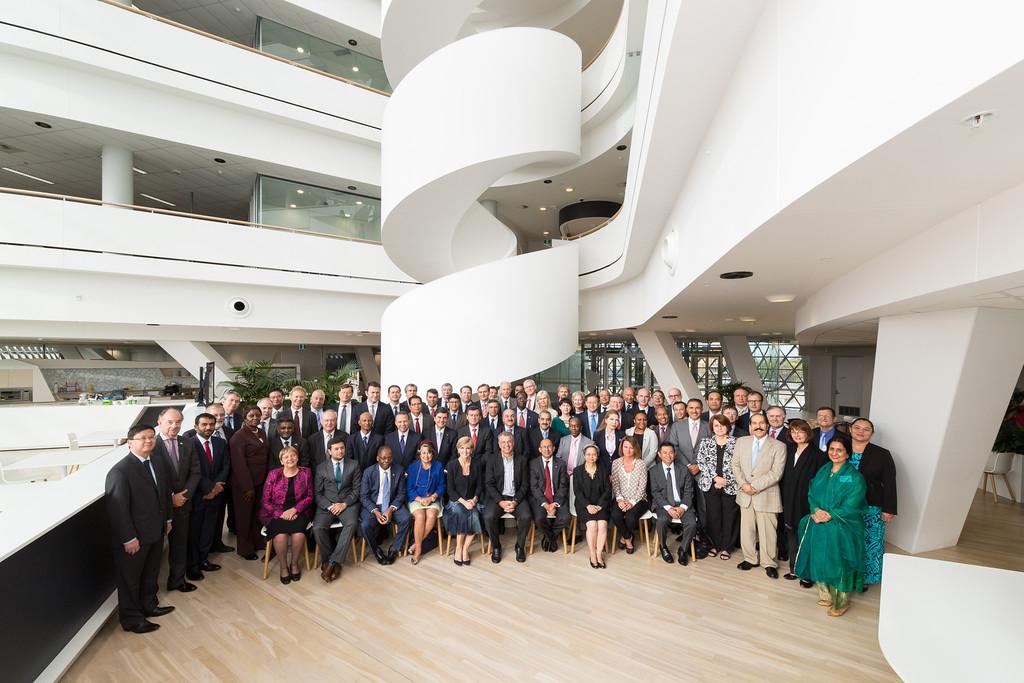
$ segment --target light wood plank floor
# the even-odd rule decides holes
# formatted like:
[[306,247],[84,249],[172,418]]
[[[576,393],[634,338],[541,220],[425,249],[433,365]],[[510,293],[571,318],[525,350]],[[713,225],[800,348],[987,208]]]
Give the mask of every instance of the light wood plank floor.
[[[113,618],[66,674],[66,681],[260,681],[320,674],[338,680],[515,680],[548,681],[593,680],[896,681],[877,644],[878,589],[856,596],[846,616],[830,619],[816,603],[816,591],[802,589],[794,582],[767,579],[763,571],[737,572],[738,556],[727,562],[712,557],[683,568],[638,554],[609,556],[607,570],[591,570],[585,551],[569,557],[537,551],[521,566],[510,555],[514,538],[505,536],[505,561],[495,566],[474,547],[474,564],[461,568],[431,552],[416,568],[405,558],[386,568],[371,561],[355,566],[346,563],[341,579],[326,586],[316,573],[304,573],[301,583],[282,586],[273,569],[269,580],[261,580],[261,564],[218,555],[225,569],[207,576],[197,592],[160,597],[178,610],[160,620],[161,630],[145,636],[124,633]],[[1024,508],[977,495],[958,546],[924,555],[931,558],[1024,570]]]

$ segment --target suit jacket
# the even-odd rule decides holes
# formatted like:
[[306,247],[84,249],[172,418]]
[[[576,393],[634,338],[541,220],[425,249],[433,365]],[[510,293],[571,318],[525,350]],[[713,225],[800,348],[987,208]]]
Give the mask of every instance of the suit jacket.
[[[551,468],[553,500],[560,507],[566,506],[568,502],[569,479],[566,469],[566,464],[554,455],[551,459]],[[530,460],[530,469],[529,492],[533,503],[538,506],[547,503],[545,492],[546,477],[544,472],[543,457],[537,457]]]
[[[748,410],[747,412],[739,416],[736,423],[737,427],[743,429],[749,433],[750,429],[750,419],[755,414]],[[767,422],[766,411],[762,409],[756,413],[765,416]]]
[[171,490],[168,484],[168,473],[166,469],[155,464],[156,484],[146,467],[134,454],[129,453],[109,470],[105,482],[105,501],[111,523],[113,539],[118,543],[123,544],[137,538],[142,545],[162,541],[166,522],[172,518]]
[[797,444],[791,442],[786,444],[787,448],[786,462],[781,482],[783,513],[785,525],[795,529],[801,518],[811,512],[808,500],[808,491],[810,482],[823,465],[829,462],[827,456],[812,443],[808,444],[798,460],[794,461]]
[[[377,498],[380,488],[380,467],[375,463],[371,466],[364,468],[360,485],[360,500],[362,509],[371,511],[377,507]],[[390,468],[389,507],[398,509],[406,505],[406,484],[403,468],[393,464]]]
[[[371,431],[382,436],[389,432],[394,431],[394,415],[389,404],[382,402],[378,402],[376,414],[371,427]],[[358,431],[358,417],[363,413],[369,411],[368,403],[365,401],[356,405],[353,411],[353,432]]]
[[[513,448],[514,452],[519,454],[528,455],[530,451],[529,442],[527,436],[528,430],[515,426],[512,428],[513,442]],[[498,443],[500,434],[506,429],[502,426],[494,436],[494,453],[501,451]]]
[[[319,428],[316,418],[308,406],[303,406],[301,410],[301,429],[297,432],[303,440]],[[294,415],[291,407],[286,407],[278,418],[287,417],[294,419]]]
[[350,508],[359,504],[359,499],[362,473],[356,460],[346,455],[342,462],[342,478],[340,491],[335,482],[333,461],[328,459],[318,465],[315,473],[314,495],[317,518],[334,517],[327,510],[333,503],[344,503]]
[[[279,433],[276,433],[269,441],[267,472],[276,468],[281,467],[280,458],[280,453],[284,448],[283,439]],[[294,433],[289,439],[291,447],[295,448],[299,454],[300,466],[310,467],[303,462],[303,455],[305,451],[305,445],[303,440]]]
[[[504,479],[504,462],[500,453],[488,455],[485,478],[485,491],[487,503],[497,503],[503,499]],[[527,455],[513,454],[513,470],[514,500],[518,505],[526,499],[529,489],[529,472]]]
[[737,439],[742,437],[749,436],[749,432],[745,429],[739,427],[734,424],[730,432],[730,436],[732,436]]
[[[813,429],[810,443],[827,454],[827,443],[823,449],[819,445],[822,432],[820,427],[816,427]],[[851,436],[836,429],[832,438],[837,437],[841,439],[847,447],[848,451],[852,452],[852,441]]]
[[[478,423],[477,442],[473,452],[474,457],[494,453],[498,450],[495,441],[495,436],[488,425],[483,422]],[[467,424],[457,431],[456,443],[462,436],[471,437],[471,427]],[[457,450],[453,450],[453,456],[458,457]]]
[[386,445],[391,449],[393,456],[393,463],[405,471],[412,462],[417,459],[417,449],[421,439],[421,435],[411,430],[406,435],[406,442],[404,452],[400,447],[400,435],[397,430],[386,435],[384,439],[384,445]]
[[456,430],[459,430],[468,424],[465,411],[464,410],[457,413],[449,413],[449,418],[448,425],[452,427]]
[[[531,410],[525,408],[526,416],[526,429],[529,429],[538,426],[538,414]],[[516,419],[515,423],[518,428],[519,425],[519,412],[518,408],[512,407],[516,412]]]
[[355,418],[359,404],[352,400],[349,404],[349,410],[348,421],[351,423],[347,425],[342,422],[342,419],[340,403],[336,403],[330,408],[338,412],[337,428],[347,434],[359,430],[358,424]]
[[508,399],[504,399],[499,395],[497,398],[502,412],[508,409],[516,410],[516,405],[514,396],[510,396]]
[[[664,509],[665,506],[677,506],[672,495],[671,483],[666,476],[664,464],[659,461],[649,470],[649,479],[651,491],[652,510]],[[676,491],[679,497],[680,503],[690,509],[693,501],[693,485],[692,478],[682,461],[676,460],[672,464],[674,474]]]
[[197,436],[193,435],[194,442],[193,446],[198,458],[200,473],[200,477],[195,496],[192,499],[193,507],[199,509],[219,505],[220,496],[208,501],[202,498],[211,491],[216,482],[222,482],[227,483],[230,472],[230,461],[227,443],[222,439],[215,436],[210,438],[210,446],[213,459],[212,465],[206,454],[201,441]]
[[456,432],[450,425],[445,428],[442,440],[439,447],[438,444],[435,427],[431,426],[429,430],[425,430],[421,440],[433,443],[437,449],[437,454],[436,458],[444,467],[454,453],[454,447],[456,440]]
[[[169,475],[168,482],[172,493],[186,491],[185,495],[189,502],[196,496],[200,478],[199,462],[195,451],[194,440],[185,438],[179,434],[176,438],[179,456],[176,466],[167,451],[161,434],[158,431],[156,446],[151,455],[154,459],[154,463],[158,463],[164,467]],[[175,509],[175,514],[187,514],[191,508],[191,504],[187,504]]]
[[497,434],[504,430],[504,426],[500,413],[496,420],[496,424],[492,428],[490,417],[485,414],[484,415],[481,420],[481,424],[485,425],[494,433],[494,450],[497,451],[497,444],[496,440]]
[[625,437],[625,433],[622,429],[614,431],[615,437],[615,447],[612,452],[607,451],[606,436],[607,430],[600,430],[593,436],[593,441],[598,446],[601,461],[610,468],[612,460],[618,457],[618,451],[620,443]]
[[[544,437],[539,426],[529,429],[526,433],[527,454],[531,458],[540,456],[539,446]],[[562,435],[552,426],[548,430],[548,438],[551,440],[556,451]]]
[[[588,411],[584,410],[579,416],[582,424],[582,433],[589,438],[594,439],[594,435],[591,430]],[[602,417],[599,410],[597,420],[597,426],[600,427]]]
[[[308,438],[304,440],[302,445],[303,449],[301,453],[301,464],[315,472],[321,462],[329,458],[326,448],[326,438],[324,432],[321,430],[311,434]],[[348,435],[338,427],[333,433],[334,437],[341,437],[347,440]],[[348,444],[346,442],[346,456],[350,455],[348,448]]]
[[[774,438],[787,444],[791,443],[791,439],[789,435],[789,431],[787,427],[784,427],[779,430],[777,434]],[[768,432],[771,437],[771,428],[769,425]]]
[[[697,464],[696,447],[691,441],[688,418],[672,424],[666,442],[670,443],[675,447],[677,460],[682,460],[684,465]],[[700,422],[698,429],[696,445],[699,445],[702,440],[712,435],[707,422]]]
[[[556,455],[568,467],[572,442],[571,434],[563,437],[559,443],[557,448]],[[576,463],[574,463],[574,468],[583,464],[584,460],[584,449],[589,445],[594,444],[593,440],[581,433]]]
[[[429,415],[425,408],[421,410],[420,416],[420,431],[417,433],[421,435],[428,427],[432,427],[434,423],[433,417]],[[407,411],[409,416],[409,429],[411,432],[415,432],[415,417],[412,413]]]
[[[782,497],[779,485],[786,463],[786,449],[784,444],[767,436],[760,450],[756,463],[751,464],[754,437],[748,436],[737,440],[731,465],[734,477],[737,483],[736,503],[742,508],[752,508],[758,512],[777,513],[782,512]],[[740,490],[744,484],[749,484],[759,491],[753,497]]]
[[384,445],[385,437],[371,432],[369,435],[367,445],[364,446],[361,432],[357,431],[349,436],[347,443],[346,457],[352,457],[358,461],[361,469],[365,470],[372,465],[376,464],[377,453],[380,447]]
[[272,418],[268,420],[268,424],[264,425],[264,423],[261,419],[260,426],[264,431],[265,436],[269,439],[273,439],[276,434],[276,428],[277,422],[276,418]]

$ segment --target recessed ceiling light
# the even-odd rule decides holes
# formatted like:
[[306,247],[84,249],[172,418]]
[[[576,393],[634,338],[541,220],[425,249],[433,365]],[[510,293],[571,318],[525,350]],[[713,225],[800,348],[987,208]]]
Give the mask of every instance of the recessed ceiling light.
[[132,167],[133,171],[142,175],[147,175],[147,172],[143,170],[136,167]]
[[676,315],[663,315],[662,318],[667,320],[672,319],[676,319],[679,317]]
[[780,332],[771,332],[772,335],[779,336],[783,333]]
[[226,160],[222,158],[218,157],[213,159],[216,163],[222,164],[226,163]]
[[728,280],[741,279],[752,277],[753,272],[749,271],[731,271],[720,274],[720,278]]
[[303,54],[305,53],[305,49],[301,46],[300,46],[296,48],[296,49],[298,53]]
[[969,126],[972,128],[979,128],[984,124],[985,120],[993,115],[993,111],[982,111],[971,115],[961,120],[961,123]]
[[694,333],[697,331],[696,329],[688,328],[684,330],[684,332],[689,333]]
[[289,204],[289,208],[295,209],[298,206],[295,204]]
[[357,66],[352,66],[351,69],[354,72],[359,72],[359,67]]
[[41,121],[37,121],[36,120],[35,125],[41,128],[47,129],[51,129],[52,125],[46,122]]
[[347,218],[351,218],[351,214],[348,213],[344,213],[344,217]]
[[542,212],[547,210],[547,207],[545,206],[541,206],[540,208],[539,206],[539,211],[543,211]]
[[357,187],[353,185],[346,186],[348,190],[354,191],[358,188]]
[[766,300],[772,303],[781,303],[790,302],[795,299],[795,295],[789,294],[777,294],[765,296]]
[[542,182],[545,184],[551,184],[552,182],[552,180],[550,179],[546,179]]
[[355,201],[356,205],[363,205],[363,202],[360,200]]
[[54,182],[7,167],[2,167],[2,170],[25,177],[31,179],[50,185],[54,185]]
[[616,147],[616,150],[621,151],[625,151],[623,150],[627,149],[627,145],[623,144],[621,144]]
[[543,231],[543,235],[547,236],[550,235],[550,231]]
[[176,206],[175,204],[148,194],[140,193],[140,196],[144,197],[162,204],[173,207]]
[[758,318],[751,316],[739,316],[738,320],[742,322],[748,323],[752,323],[757,322]]
[[350,46],[355,46],[358,44],[356,40],[354,39],[350,39],[347,41]]
[[302,194],[304,194],[304,190],[302,189],[297,189],[297,193],[301,195]]
[[570,193],[574,191],[574,188],[570,186],[565,188],[565,192]]

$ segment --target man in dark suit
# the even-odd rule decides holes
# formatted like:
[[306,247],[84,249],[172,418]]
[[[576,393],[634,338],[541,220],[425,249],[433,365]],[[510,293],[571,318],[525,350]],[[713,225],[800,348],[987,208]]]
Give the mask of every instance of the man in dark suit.
[[[409,415],[409,429],[418,435],[422,435],[427,426],[433,423],[433,416],[428,413],[424,408],[421,398],[417,396],[413,396],[408,401],[408,408],[405,412]],[[396,430],[398,429],[397,418],[396,416]]]
[[390,385],[388,391],[386,406],[392,413],[392,418],[396,417],[401,412],[407,411],[407,409],[402,407],[403,402],[401,399],[402,396],[401,389],[398,385]]
[[515,410],[516,413],[515,424],[526,431],[538,425],[538,414],[527,407],[527,396],[525,392],[518,392],[515,398],[516,405]]
[[515,408],[515,399],[512,393],[512,386],[509,381],[500,382],[497,400],[498,400],[502,411]]
[[[209,552],[216,553],[233,552],[235,548],[223,542],[222,537],[226,517],[229,530],[234,532],[234,508],[230,488],[230,483],[226,481],[224,490],[217,500],[217,518],[214,525],[215,531],[214,541]],[[229,429],[227,422],[227,414],[223,403],[212,403],[207,408],[207,412],[213,415],[217,420],[214,432],[214,436],[223,440],[226,445],[226,458],[230,463],[230,449],[229,442],[236,430]],[[242,419],[238,419],[234,424],[243,425]],[[228,392],[235,395],[240,402],[237,392]],[[228,400],[226,395],[224,401]],[[236,413],[240,415],[240,410]]]
[[456,440],[464,436],[470,437],[474,445],[473,457],[484,456],[494,453],[496,449],[493,442],[494,436],[489,427],[482,423],[480,407],[472,403],[466,413],[467,424],[457,431]]
[[413,397],[418,395],[418,388],[416,384],[409,383],[405,387],[405,400],[401,401],[400,408],[402,412],[411,412],[411,401]]
[[221,402],[225,412],[224,427],[226,440],[229,441],[235,432],[243,426],[244,420],[241,410],[241,395],[237,392],[233,390],[226,392]]
[[703,412],[701,418],[704,422],[709,422],[714,415],[721,413],[723,400],[722,393],[716,390],[711,390],[706,395],[706,401],[708,409]]
[[451,428],[457,431],[467,424],[466,414],[462,407],[462,401],[458,396],[454,395],[448,398],[447,406],[449,415],[448,424]]
[[315,420],[315,425],[311,431],[315,431],[320,430],[323,411],[325,410],[326,395],[324,391],[318,388],[311,392],[309,396],[310,405],[309,408]]
[[836,435],[843,440],[849,451],[852,443],[850,435],[836,429],[835,411],[830,406],[824,406],[817,409],[816,414],[816,421],[818,426],[814,428],[812,433],[811,444],[819,448],[822,452],[827,453],[827,446],[829,441]]
[[269,398],[261,398],[256,405],[261,411],[260,426],[269,440],[276,435],[277,420],[273,415],[273,406]]
[[[403,468],[392,464],[393,456],[390,448],[383,446],[377,452],[376,463],[364,469],[361,480],[360,491],[361,508],[360,519],[361,533],[379,564],[393,564],[399,553],[406,538],[412,518],[406,504],[406,485]],[[391,546],[386,552],[379,547],[380,537],[385,536],[393,522],[398,528]]]
[[[400,414],[396,419],[396,430],[387,434],[384,439],[384,446],[388,447],[392,455],[393,462],[404,472],[417,457],[416,451],[422,437],[420,433],[413,432],[410,428],[410,414]],[[425,414],[422,419],[426,420]]]
[[530,504],[534,523],[542,535],[541,546],[544,551],[555,552],[558,548],[555,532],[568,526],[570,519],[570,511],[568,505],[568,494],[569,486],[565,463],[554,457],[555,447],[551,438],[544,438],[539,445],[539,456],[530,460]]
[[[384,445],[384,437],[371,431],[372,427],[372,422],[369,412],[360,413],[358,421],[359,430],[348,437],[346,451],[349,457],[357,461],[361,470],[365,470],[377,461],[377,450]],[[407,414],[399,413],[399,418],[407,421]]]
[[519,427],[516,423],[516,413],[515,409],[507,409],[502,414],[503,427],[495,438],[495,445],[497,445],[497,438],[502,431],[512,434],[513,440],[513,448],[515,453],[524,454],[529,454],[529,446],[527,437],[528,429]]
[[300,386],[294,386],[289,395],[290,405],[282,410],[278,417],[279,423],[282,418],[291,418],[295,426],[294,432],[300,439],[304,439],[318,429],[317,422],[310,408],[304,405],[306,397],[306,390]]
[[747,395],[747,411],[739,416],[737,426],[749,432],[750,430],[750,420],[755,415],[760,415],[767,417],[763,408],[763,394],[755,390],[750,390]]
[[588,438],[593,439],[598,430],[602,420],[602,416],[599,409],[599,400],[596,395],[590,394],[585,399],[585,411],[580,415],[582,426],[582,433]]
[[[646,412],[648,415],[648,424],[653,424],[656,420],[655,406],[650,404],[651,393],[649,389],[645,387],[641,387],[637,392],[637,404],[634,412]],[[672,406],[667,406],[669,410],[670,422],[672,417]]]
[[332,409],[324,411],[321,419],[322,425],[321,430],[312,434],[303,443],[303,451],[301,455],[301,464],[314,472],[318,466],[328,458],[328,451],[327,444],[337,436],[347,440],[348,434],[337,425],[338,414]]
[[540,456],[540,444],[545,439],[551,439],[553,445],[559,441],[561,435],[551,427],[552,420],[552,416],[548,410],[542,410],[538,416],[538,425],[527,432],[527,444],[528,448],[527,453],[531,459]]
[[439,407],[435,413],[433,428],[425,430],[422,440],[432,442],[437,450],[436,458],[445,466],[452,456],[456,439],[455,430],[450,427],[448,422],[449,414],[447,409]]
[[733,406],[725,406],[722,410],[722,414],[730,420],[731,425],[730,436],[734,436],[736,438],[740,438],[744,436],[748,436],[749,432],[745,429],[739,427],[737,423],[738,419],[737,409]]
[[187,558],[186,578],[193,581],[203,579],[202,571],[216,571],[220,569],[219,565],[209,562],[209,554],[219,531],[216,526],[220,505],[228,479],[230,466],[227,442],[214,435],[216,416],[210,413],[202,413],[196,417],[194,432],[192,436],[194,449],[198,456],[200,475],[198,486],[192,501]]
[[194,449],[194,442],[179,435],[183,417],[177,408],[165,408],[159,413],[157,441],[153,454],[154,462],[165,469],[171,491],[173,527],[169,535],[169,569],[167,589],[188,592],[196,590],[196,586],[186,580],[187,554],[192,499],[196,494],[200,477],[199,462]]
[[300,462],[304,447],[303,442],[295,432],[293,420],[290,416],[283,416],[278,419],[275,436],[269,439],[267,471],[281,467],[280,452],[286,448],[295,448],[300,454]]
[[356,426],[358,423],[358,416],[364,412],[369,412],[373,421],[371,431],[382,436],[389,432],[394,431],[394,414],[388,406],[380,402],[380,394],[381,388],[379,383],[372,381],[367,384],[367,391],[366,400],[356,406],[353,412]]
[[485,504],[484,521],[492,546],[491,561],[498,564],[502,557],[501,537],[502,515],[509,514],[514,516],[517,526],[517,536],[515,548],[517,562],[525,562],[526,558],[524,547],[532,516],[526,499],[529,489],[528,460],[526,456],[514,453],[514,438],[507,432],[498,435],[499,452],[488,457],[486,461],[485,476]]
[[[484,405],[483,419],[483,423],[487,425],[495,436],[503,429],[502,410],[499,402],[496,398],[492,400],[487,400]],[[497,446],[495,441],[492,448],[496,451]]]
[[109,470],[105,484],[105,500],[111,524],[118,599],[118,613],[120,624],[125,631],[147,634],[160,626],[150,621],[146,617],[158,617],[173,611],[173,606],[159,607],[157,597],[159,571],[164,538],[172,529],[170,489],[166,469],[154,465],[150,458],[155,445],[155,434],[152,426],[136,425],[127,432],[127,441],[130,452]]
[[772,406],[766,412],[769,425],[769,437],[788,443],[790,442],[789,431],[785,426],[786,412],[781,406]]
[[665,406],[655,410],[656,422],[649,427],[657,435],[659,444],[664,443],[668,438],[672,426],[668,410]]
[[356,430],[357,423],[353,416],[358,405],[352,402],[353,392],[353,387],[349,384],[344,384],[339,390],[339,402],[333,408],[336,412],[336,428],[339,429],[347,435]]
[[679,563],[684,566],[689,562],[689,545],[696,532],[696,520],[693,508],[693,480],[681,461],[676,460],[676,451],[671,443],[666,442],[659,447],[658,454],[660,462],[656,462],[649,472],[652,502],[651,509],[655,513],[660,555],[666,563],[672,563],[673,559],[667,545],[667,530],[669,525],[678,521],[682,526],[682,536],[677,555]]
[[560,440],[555,456],[562,461],[570,478],[574,468],[583,464],[584,460],[584,449],[595,442],[582,434],[582,422],[579,416],[573,416],[569,421],[568,425],[570,433]]
[[[321,567],[321,577],[326,583],[337,579],[359,521],[359,495],[362,472],[354,459],[346,456],[345,439],[339,435],[329,442],[329,457],[317,467],[315,475],[314,494],[316,512],[313,522],[313,534],[323,560]],[[336,544],[333,539],[331,525],[340,521],[342,525]]]

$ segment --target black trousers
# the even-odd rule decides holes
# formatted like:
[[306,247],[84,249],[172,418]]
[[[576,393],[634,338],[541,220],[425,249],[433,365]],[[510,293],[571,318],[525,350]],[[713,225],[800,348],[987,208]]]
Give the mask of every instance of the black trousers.
[[159,541],[140,545],[140,550],[133,555],[128,555],[121,544],[116,544],[113,549],[115,561],[118,598],[118,615],[121,626],[128,627],[142,623],[145,619],[145,613],[157,607],[158,578],[163,547],[163,538]]
[[796,557],[799,544],[799,539],[797,533],[797,529],[781,523],[778,530],[781,535],[783,529],[785,529],[786,546],[788,551],[788,558],[790,569],[790,573],[795,573],[795,569]]
[[792,533],[785,524],[783,513],[778,513],[777,520],[777,558],[787,557],[789,546],[788,536]]
[[571,516],[569,511],[568,504],[560,506],[556,510],[556,517],[549,520],[546,509],[531,498],[530,503],[533,520],[538,530],[546,537],[550,539],[554,539],[555,531],[565,528],[569,525]]
[[620,538],[624,540],[631,540],[639,527],[639,521],[641,516],[649,509],[646,501],[640,501],[627,511],[623,512],[618,506],[617,501],[613,501],[611,508],[611,521],[618,530]]
[[735,500],[735,495],[726,494],[723,489],[717,489],[712,486],[704,495],[707,521],[706,529],[712,545],[720,551],[729,551],[737,545],[738,539],[739,522],[738,507]]
[[216,526],[216,533],[215,542],[219,541],[222,542],[222,534],[225,524],[225,517],[228,530],[233,533],[235,532],[235,527],[234,502],[230,487],[230,483],[226,482],[224,491],[220,497],[218,504],[218,512]]
[[[497,501],[488,501],[485,506],[484,518],[485,526],[493,548],[501,548],[502,515],[504,514]],[[525,548],[525,544],[529,530],[532,514],[528,503],[525,499],[517,505],[514,514],[517,526],[517,544]],[[515,500],[510,496],[503,496],[502,500]]]
[[168,539],[168,557],[169,569],[167,585],[169,591],[185,583],[185,573],[187,565],[190,530],[191,504],[190,502],[179,508],[175,508],[172,517],[172,529]]
[[201,507],[194,507],[190,515],[187,554],[187,569],[193,573],[199,571],[200,566],[206,563],[215,540],[219,540],[217,522],[223,507],[222,494],[212,501],[204,501],[205,505]]

